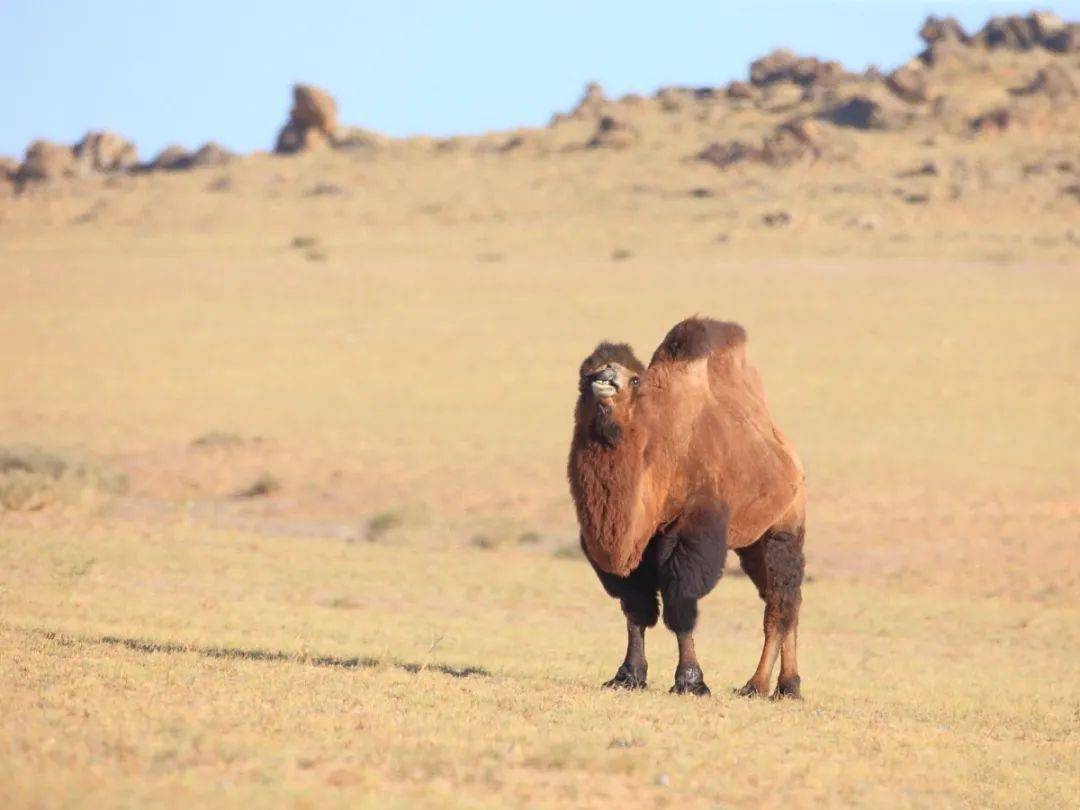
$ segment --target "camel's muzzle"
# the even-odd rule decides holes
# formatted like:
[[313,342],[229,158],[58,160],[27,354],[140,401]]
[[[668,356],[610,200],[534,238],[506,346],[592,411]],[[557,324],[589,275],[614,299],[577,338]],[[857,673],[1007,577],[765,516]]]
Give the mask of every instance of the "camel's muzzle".
[[591,387],[594,394],[599,397],[604,398],[609,398],[615,395],[619,389],[619,375],[618,370],[608,367],[590,376]]

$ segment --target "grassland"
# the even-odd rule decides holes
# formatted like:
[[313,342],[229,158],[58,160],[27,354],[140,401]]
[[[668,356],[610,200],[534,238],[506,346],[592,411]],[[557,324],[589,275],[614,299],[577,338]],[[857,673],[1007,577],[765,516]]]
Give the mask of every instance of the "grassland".
[[614,694],[597,689],[621,656],[619,622],[583,564],[520,552],[428,551],[177,529],[149,532],[107,528],[87,535],[6,530],[0,550],[4,578],[0,780],[9,806],[181,804],[600,806],[629,802],[670,806],[886,805],[891,806],[1067,806],[1075,793],[1077,707],[1077,605],[1019,604],[1006,599],[818,580],[807,586],[804,631],[807,702],[777,704],[729,697],[722,688],[742,683],[756,656],[759,630],[758,599],[744,578],[726,580],[706,605],[699,644],[717,698],[697,701],[666,694],[675,652],[666,632],[651,638],[653,688],[648,693]]

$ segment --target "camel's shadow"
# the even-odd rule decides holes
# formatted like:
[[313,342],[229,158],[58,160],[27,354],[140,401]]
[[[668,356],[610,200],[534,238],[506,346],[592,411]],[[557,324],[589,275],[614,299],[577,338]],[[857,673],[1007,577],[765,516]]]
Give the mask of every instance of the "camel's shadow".
[[456,667],[446,664],[405,662],[379,659],[374,657],[344,657],[325,655],[313,655],[291,654],[280,650],[252,649],[233,647],[205,646],[158,641],[109,635],[97,637],[73,637],[46,631],[47,638],[60,641],[103,644],[122,647],[139,652],[157,654],[197,654],[208,658],[241,660],[261,662],[289,662],[314,666],[344,669],[374,669],[388,667],[415,674],[425,671],[431,671],[457,678],[478,677],[490,677],[492,673],[483,667],[473,666]]

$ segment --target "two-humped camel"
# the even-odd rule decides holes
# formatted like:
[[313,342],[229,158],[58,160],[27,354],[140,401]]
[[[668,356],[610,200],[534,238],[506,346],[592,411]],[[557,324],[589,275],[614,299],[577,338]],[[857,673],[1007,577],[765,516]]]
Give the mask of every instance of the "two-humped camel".
[[671,329],[645,369],[626,344],[601,343],[582,364],[568,472],[580,525],[582,546],[608,594],[619,599],[627,620],[628,640],[625,660],[607,687],[642,688],[646,685],[645,630],[657,624],[662,596],[664,624],[677,635],[679,656],[672,692],[708,694],[692,642],[699,600],[710,591],[720,577],[727,548],[735,550],[764,602],[764,646],[756,671],[739,693],[766,696],[777,656],[782,660],[775,697],[801,695],[796,655],[797,630],[804,565],[803,548],[805,494],[802,467],[794,449],[769,416],[760,377],[745,355],[746,333],[736,324],[692,317]]

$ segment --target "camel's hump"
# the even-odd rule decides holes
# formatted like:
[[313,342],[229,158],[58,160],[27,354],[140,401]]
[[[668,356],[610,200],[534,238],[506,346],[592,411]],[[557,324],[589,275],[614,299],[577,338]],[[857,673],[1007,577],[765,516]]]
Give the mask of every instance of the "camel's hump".
[[745,330],[738,323],[718,321],[713,319],[693,317],[680,322],[669,331],[651,359],[650,365],[666,362],[686,362],[706,357],[717,351],[731,349],[745,344],[747,337]]

